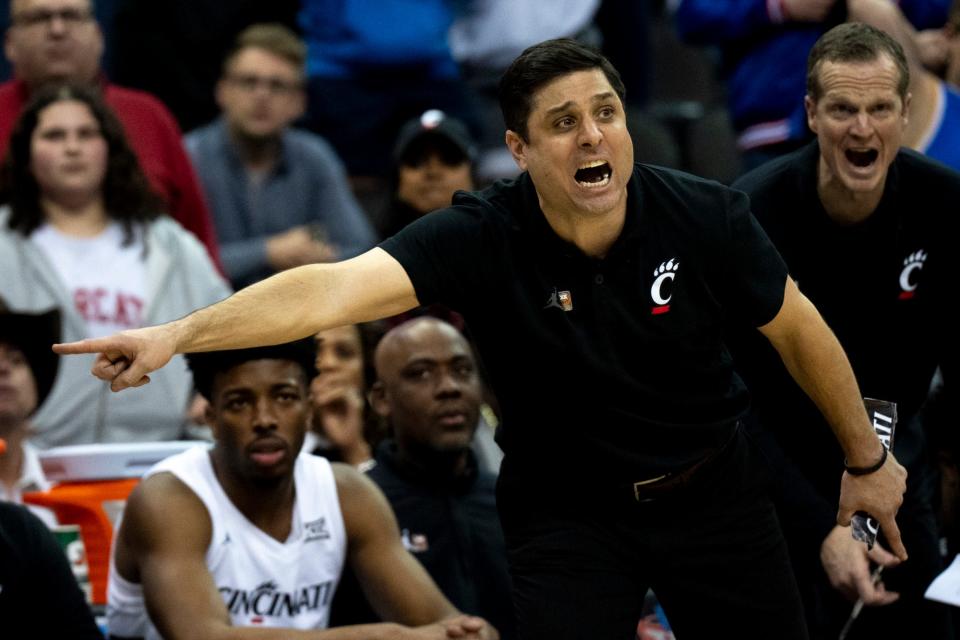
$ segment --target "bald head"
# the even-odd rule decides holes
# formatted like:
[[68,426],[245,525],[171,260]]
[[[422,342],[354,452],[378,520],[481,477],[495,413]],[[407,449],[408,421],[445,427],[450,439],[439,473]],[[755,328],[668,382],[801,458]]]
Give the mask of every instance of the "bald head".
[[436,341],[449,342],[458,346],[461,351],[472,354],[472,350],[464,337],[455,327],[444,321],[428,316],[424,316],[407,321],[386,333],[377,346],[375,353],[375,365],[378,378],[381,378],[397,366],[398,362],[419,346]]
[[372,406],[377,413],[388,418],[400,449],[412,455],[428,453],[464,452],[469,446],[478,423],[481,391],[473,353],[465,338],[451,325],[435,318],[423,317],[406,322],[387,333],[379,344],[375,354],[375,363],[378,379],[371,391]]

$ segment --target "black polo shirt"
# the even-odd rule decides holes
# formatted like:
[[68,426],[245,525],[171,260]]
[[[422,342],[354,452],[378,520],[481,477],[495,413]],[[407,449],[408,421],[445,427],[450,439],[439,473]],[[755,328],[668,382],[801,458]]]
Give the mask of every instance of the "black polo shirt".
[[[943,366],[946,380],[957,364],[959,337],[951,309],[960,275],[957,251],[960,193],[960,174],[911,150],[901,149],[889,169],[882,197],[874,212],[859,224],[841,225],[831,219],[817,195],[819,148],[816,140],[802,149],[764,165],[735,182],[735,187],[749,193],[756,216],[784,258],[801,291],[815,304],[846,352],[863,395],[898,403],[899,422],[894,444],[899,461],[909,468],[922,455],[923,435],[914,419],[927,397],[930,381],[937,366]],[[773,351],[760,340],[736,339],[738,357],[764,425],[774,433],[787,454],[824,499],[818,543],[833,525],[843,453],[821,414],[787,374]]]
[[628,483],[690,464],[726,441],[735,422],[747,406],[746,390],[733,370],[723,339],[723,326],[733,316],[756,327],[770,321],[781,307],[786,274],[783,262],[751,215],[746,196],[715,183],[666,169],[637,165],[628,186],[627,217],[621,234],[603,260],[589,257],[556,235],[541,212],[533,184],[527,173],[477,193],[458,192],[451,207],[423,217],[381,245],[408,272],[421,304],[441,302],[463,313],[474,335],[505,417],[499,440],[507,455],[506,471],[553,483],[576,476],[576,482]]

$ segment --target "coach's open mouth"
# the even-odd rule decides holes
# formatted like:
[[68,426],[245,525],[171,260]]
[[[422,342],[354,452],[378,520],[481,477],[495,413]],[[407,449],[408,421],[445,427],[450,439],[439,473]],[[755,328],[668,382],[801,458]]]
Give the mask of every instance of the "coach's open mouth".
[[584,187],[591,188],[601,187],[607,185],[610,181],[612,170],[611,166],[605,161],[599,160],[595,160],[580,166],[575,173],[575,178],[578,184]]
[[848,161],[856,167],[861,168],[866,168],[874,164],[877,160],[879,156],[879,152],[875,149],[860,150],[850,149],[845,150],[845,156]]

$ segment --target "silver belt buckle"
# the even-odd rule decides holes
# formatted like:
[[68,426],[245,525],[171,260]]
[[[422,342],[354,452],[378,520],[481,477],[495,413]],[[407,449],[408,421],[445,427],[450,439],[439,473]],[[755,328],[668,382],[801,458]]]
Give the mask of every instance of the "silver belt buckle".
[[668,477],[669,474],[663,474],[663,475],[652,478],[645,480],[636,482],[633,484],[635,496],[635,498],[638,502],[642,502],[642,501],[639,495],[641,488],[647,485],[658,482]]

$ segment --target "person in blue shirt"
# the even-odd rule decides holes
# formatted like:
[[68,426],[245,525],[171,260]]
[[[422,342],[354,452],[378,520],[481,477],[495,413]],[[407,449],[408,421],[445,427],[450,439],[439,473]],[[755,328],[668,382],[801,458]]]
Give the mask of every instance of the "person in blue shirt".
[[386,178],[391,170],[393,141],[404,122],[428,109],[438,109],[465,122],[474,136],[479,136],[481,125],[472,93],[463,79],[450,47],[448,34],[460,5],[467,5],[459,0],[381,0],[373,4],[362,0],[303,0],[298,21],[308,47],[307,68],[309,99],[307,121],[309,128],[329,140],[346,165],[351,176]]
[[[805,93],[806,57],[815,42],[826,31],[847,19],[847,3],[839,0],[681,0],[674,17],[680,37],[691,44],[718,46],[721,56],[721,74],[726,82],[730,113],[743,159],[744,172],[774,157],[798,148],[811,139],[802,105]],[[938,28],[945,23],[950,0],[904,0],[898,4],[912,24],[918,29]]]

